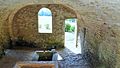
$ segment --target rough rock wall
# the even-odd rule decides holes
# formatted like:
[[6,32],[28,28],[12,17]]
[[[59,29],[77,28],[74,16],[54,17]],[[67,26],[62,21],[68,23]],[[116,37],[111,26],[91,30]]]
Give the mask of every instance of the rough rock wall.
[[5,48],[4,46],[7,46],[9,42],[8,43],[9,38],[8,40],[9,35],[8,30],[9,32],[7,22],[8,22],[8,18],[10,10],[6,8],[4,6],[0,8],[0,53],[0,57],[3,53],[3,51],[1,51],[1,50]]
[[77,1],[68,0],[70,1],[66,0],[62,0],[58,2],[61,3],[70,4],[68,5],[76,9],[80,15],[81,17],[81,27],[80,27],[81,29],[85,27],[86,29],[86,36],[85,41],[86,39],[86,45],[83,47],[87,50],[86,51],[88,50],[94,54],[101,60],[104,65],[105,63],[105,68],[120,68],[120,55],[119,57],[120,53],[119,51],[120,47],[119,45],[120,43],[120,33],[119,35],[120,29],[120,0],[75,0]]
[[82,18],[81,21],[82,19],[82,26],[80,27],[85,27],[86,29],[86,43],[87,41],[85,48],[89,50],[98,57],[99,57],[99,58],[102,62],[103,63],[105,64],[105,68],[119,68],[120,66],[120,61],[119,63],[120,56],[119,58],[120,53],[119,51],[120,45],[119,47],[120,39],[119,41],[120,35],[119,36],[120,28],[120,7],[119,9],[120,4],[120,0],[103,0],[105,1],[101,0],[79,0],[71,2],[73,1],[71,0],[67,1],[65,0],[61,0],[65,2],[63,3],[69,3],[69,5],[70,5],[74,8],[79,11],[79,13]]

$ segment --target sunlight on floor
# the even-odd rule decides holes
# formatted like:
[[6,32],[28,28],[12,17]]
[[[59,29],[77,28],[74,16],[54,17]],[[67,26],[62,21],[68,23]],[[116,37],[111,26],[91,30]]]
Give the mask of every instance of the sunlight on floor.
[[74,33],[65,32],[65,47],[69,49],[71,51],[76,54],[81,54],[81,44],[80,37],[79,35],[77,45],[79,46],[76,47],[75,43],[76,45],[75,41],[76,41],[74,38]]

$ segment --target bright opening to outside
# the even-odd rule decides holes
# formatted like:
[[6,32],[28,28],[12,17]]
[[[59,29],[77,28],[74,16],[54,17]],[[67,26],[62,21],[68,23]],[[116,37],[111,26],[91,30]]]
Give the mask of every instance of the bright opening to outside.
[[[70,19],[66,19],[65,22],[65,47],[69,49],[71,51],[76,54],[81,54],[81,45],[80,36],[77,37],[77,19],[76,18],[72,18]],[[78,43],[77,41],[78,39]]]
[[52,14],[51,10],[50,10],[47,8],[43,8],[39,10],[38,15],[38,32],[41,33],[52,33]]

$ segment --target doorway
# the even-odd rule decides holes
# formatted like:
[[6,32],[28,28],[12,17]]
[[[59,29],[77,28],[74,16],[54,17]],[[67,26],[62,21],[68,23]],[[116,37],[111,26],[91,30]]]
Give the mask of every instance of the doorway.
[[[75,18],[69,18],[71,19],[66,19],[65,22],[65,44],[64,44],[66,48],[67,48],[71,51],[76,54],[81,54],[81,42],[79,40],[81,39],[78,40],[78,38],[80,37],[77,37],[77,19]],[[77,39],[78,41],[77,43]]]

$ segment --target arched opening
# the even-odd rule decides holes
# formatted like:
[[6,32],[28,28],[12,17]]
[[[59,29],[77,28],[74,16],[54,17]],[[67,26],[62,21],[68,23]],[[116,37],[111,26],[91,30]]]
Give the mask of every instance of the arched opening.
[[52,33],[52,14],[51,10],[50,10],[47,8],[41,8],[38,13],[38,32],[41,33]]

